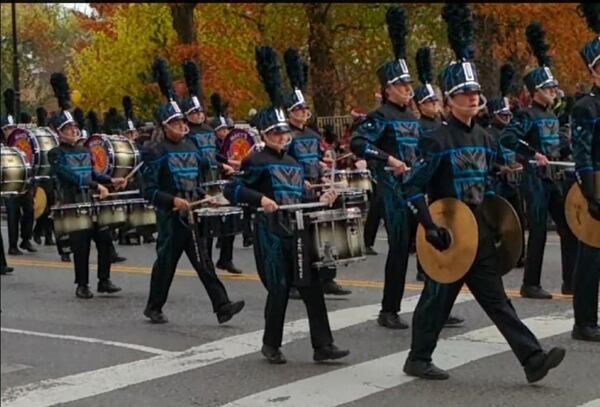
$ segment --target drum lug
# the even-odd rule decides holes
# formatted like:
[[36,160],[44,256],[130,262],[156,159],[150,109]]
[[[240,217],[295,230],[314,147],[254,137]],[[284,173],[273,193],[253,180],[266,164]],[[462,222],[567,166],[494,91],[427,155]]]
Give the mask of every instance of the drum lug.
[[303,212],[301,211],[296,211],[295,214],[297,229],[299,230],[303,230],[305,229],[304,225],[304,221]]

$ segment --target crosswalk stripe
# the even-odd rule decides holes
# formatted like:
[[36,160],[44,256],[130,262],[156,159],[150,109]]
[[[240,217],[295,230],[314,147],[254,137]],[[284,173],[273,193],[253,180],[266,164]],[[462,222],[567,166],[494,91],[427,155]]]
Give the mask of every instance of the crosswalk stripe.
[[[383,357],[293,382],[239,399],[222,407],[262,407],[272,404],[272,400],[277,400],[277,407],[300,407],[307,406],[332,407],[351,402],[388,389],[413,381],[414,377],[407,376],[401,371],[409,351],[407,350]],[[439,341],[434,357],[435,363],[443,369],[452,369],[474,361],[510,350],[508,345],[494,325]],[[523,321],[540,339],[566,332],[572,328],[573,320],[570,313],[536,316]]]
[[600,399],[595,399],[578,406],[576,407],[600,407]]
[[[54,379],[45,380],[7,389],[2,395],[1,400],[3,407],[39,407],[74,401],[112,391],[129,386],[177,374],[253,353],[259,351],[262,344],[263,330],[233,336],[167,355],[161,355],[145,359]],[[339,330],[372,320],[379,310],[380,304],[374,304],[335,311],[329,314],[331,330]],[[309,330],[308,319],[300,319],[285,324],[284,343],[305,337]],[[419,296],[412,296],[402,300],[402,313],[414,312]],[[457,303],[473,300],[472,296],[468,294],[460,294]]]

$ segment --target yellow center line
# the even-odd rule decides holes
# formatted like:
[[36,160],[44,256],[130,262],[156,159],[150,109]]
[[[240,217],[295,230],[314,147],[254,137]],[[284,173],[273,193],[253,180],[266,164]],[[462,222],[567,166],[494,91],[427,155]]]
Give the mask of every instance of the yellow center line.
[[[73,270],[72,263],[67,263],[49,260],[19,259],[11,259],[9,261],[9,266],[17,266],[40,267],[69,270]],[[339,279],[335,280],[342,285],[366,288],[383,288],[384,282],[377,280]],[[142,274],[150,274],[152,266],[127,266],[116,264],[111,264],[111,272]],[[258,274],[246,274],[236,275],[228,273],[217,273],[220,278],[225,280],[240,281],[260,281]],[[181,276],[192,277],[197,276],[196,270],[178,268],[176,274]],[[423,283],[407,283],[405,289],[411,291],[421,291],[423,287]],[[506,289],[505,291],[508,296],[514,298],[521,298],[519,290],[513,289]],[[572,301],[572,296],[564,295],[561,293],[552,293],[553,299],[566,300]],[[90,270],[96,270],[98,265],[90,263]],[[462,287],[461,292],[466,293],[470,293],[467,287]]]

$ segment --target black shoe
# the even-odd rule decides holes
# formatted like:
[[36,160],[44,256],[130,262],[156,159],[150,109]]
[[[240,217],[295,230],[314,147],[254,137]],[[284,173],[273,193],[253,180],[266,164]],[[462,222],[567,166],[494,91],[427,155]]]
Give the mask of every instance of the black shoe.
[[50,236],[46,237],[45,240],[45,246],[51,246],[55,245],[54,239],[53,238],[51,234]]
[[545,290],[540,286],[522,285],[520,292],[521,296],[526,298],[543,299],[551,299],[553,298],[551,294]]
[[292,299],[297,300],[301,300],[301,296],[297,288],[295,287],[290,287],[289,294],[289,298]]
[[224,262],[218,261],[216,265],[217,268],[221,269],[233,274],[240,274],[244,273],[240,269],[236,268],[232,261]]
[[399,317],[397,313],[389,312],[380,312],[377,321],[380,326],[385,327],[391,329],[406,329],[410,326],[406,323]]
[[243,246],[244,248],[249,247],[253,245],[253,238],[250,236],[243,238]]
[[529,359],[524,368],[528,382],[533,383],[538,381],[545,377],[550,369],[558,366],[564,358],[566,352],[564,348],[556,347],[547,352],[541,352],[536,354]]
[[524,258],[520,258],[517,263],[515,267],[518,268],[523,268],[525,264],[525,260]]
[[83,286],[78,286],[76,290],[76,296],[79,298],[85,299],[89,299],[93,297],[93,293],[92,293],[87,285]]
[[42,244],[42,240],[41,235],[35,235],[34,233],[33,239],[36,244],[40,245]]
[[285,357],[279,348],[275,348],[264,344],[261,349],[261,352],[265,357],[269,363],[274,364],[285,364],[287,361]]
[[156,239],[151,235],[147,236],[144,236],[143,238],[143,242],[146,243],[155,243],[156,241]]
[[145,308],[143,315],[150,319],[152,323],[156,324],[160,324],[167,323],[168,321],[167,317],[160,311],[154,310],[150,310],[149,308]]
[[460,327],[464,323],[464,319],[456,316],[450,315],[447,319],[444,325],[446,327]]
[[17,248],[16,248],[12,247],[14,248],[9,248],[8,253],[10,255],[23,255],[24,253]]
[[229,321],[234,315],[238,313],[244,308],[245,302],[243,301],[239,301],[235,302],[230,302],[220,307],[217,313],[217,317],[219,324]]
[[571,285],[569,284],[562,283],[561,289],[561,293],[564,295],[568,295],[572,296],[573,294],[573,289]]
[[66,262],[71,262],[70,255],[71,254],[62,254],[61,257],[61,261]]
[[410,376],[417,377],[429,380],[447,380],[449,376],[448,372],[435,366],[432,362],[418,361],[412,361],[407,358],[403,369],[404,373]]
[[574,325],[571,335],[573,339],[594,342],[600,342],[600,326],[580,326]]
[[111,256],[111,263],[117,263],[126,261],[127,259],[118,255],[119,254],[113,254],[115,255]]
[[378,251],[377,253],[371,246],[367,246],[365,251],[366,255],[378,255]]
[[2,267],[0,267],[0,275],[5,275],[13,272],[14,270],[14,268],[6,266]]
[[338,296],[348,295],[352,293],[352,291],[347,289],[345,289],[336,282],[332,280],[332,281],[325,282],[323,285],[323,291],[325,294],[340,295]]
[[29,252],[37,252],[37,249],[34,248],[29,240],[25,241],[22,241],[20,245],[19,246],[20,248],[25,250]]
[[97,287],[97,291],[100,293],[115,293],[121,291],[122,289],[111,282],[111,280],[101,280],[100,282],[99,280]]
[[324,347],[314,349],[313,360],[318,362],[328,360],[334,360],[342,358],[348,356],[351,352],[348,350],[344,350],[337,348],[333,343]]
[[425,273],[419,272],[417,272],[417,276],[416,277],[417,281],[421,281],[422,282],[426,281],[426,277]]

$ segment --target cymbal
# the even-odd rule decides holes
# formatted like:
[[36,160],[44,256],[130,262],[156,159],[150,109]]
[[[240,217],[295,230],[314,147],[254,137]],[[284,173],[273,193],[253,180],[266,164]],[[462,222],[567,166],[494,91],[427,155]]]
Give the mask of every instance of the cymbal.
[[481,207],[482,214],[486,222],[496,233],[495,244],[497,251],[500,271],[503,276],[514,268],[522,254],[523,241],[522,228],[518,215],[512,205],[503,197],[495,195],[485,197]]
[[579,185],[576,182],[570,189],[567,195],[565,203],[565,214],[568,225],[575,236],[581,241],[588,245],[596,248],[600,248],[600,221],[594,219],[588,212],[588,204],[587,200],[582,193]]
[[47,196],[43,188],[39,187],[35,187],[33,192],[33,196],[34,218],[37,220],[44,212],[46,208],[47,204]]
[[436,225],[447,228],[452,238],[452,242],[447,250],[440,252],[425,239],[425,228],[420,224],[417,231],[417,253],[419,261],[430,278],[438,283],[451,283],[459,280],[467,273],[474,262],[478,247],[478,227],[477,222],[470,208],[460,200],[453,198],[444,198],[434,202],[429,208],[432,219]]

